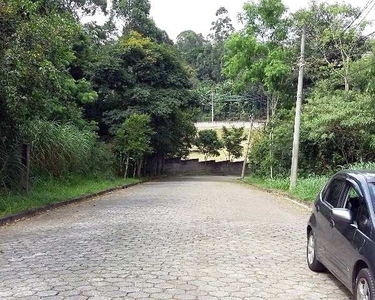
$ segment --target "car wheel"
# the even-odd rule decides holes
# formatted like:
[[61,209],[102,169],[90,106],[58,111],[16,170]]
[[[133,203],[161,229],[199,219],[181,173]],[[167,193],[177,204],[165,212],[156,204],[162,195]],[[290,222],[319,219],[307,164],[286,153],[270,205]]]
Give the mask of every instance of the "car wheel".
[[308,235],[307,244],[307,262],[310,269],[315,272],[321,272],[325,270],[325,267],[317,260],[316,253],[316,242],[314,232],[311,230]]
[[365,268],[360,271],[356,279],[355,291],[354,292],[355,300],[374,300],[375,298],[375,281],[371,271],[369,269]]

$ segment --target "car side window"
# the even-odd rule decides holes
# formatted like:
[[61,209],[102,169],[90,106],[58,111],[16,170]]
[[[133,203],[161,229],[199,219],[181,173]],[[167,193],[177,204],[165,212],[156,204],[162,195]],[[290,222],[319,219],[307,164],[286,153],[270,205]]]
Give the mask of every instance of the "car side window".
[[330,184],[324,199],[327,202],[333,207],[338,207],[341,197],[346,186],[346,182],[344,180],[340,179],[334,179]]
[[327,183],[324,187],[321,192],[321,199],[325,199],[326,198],[329,186],[329,183]]
[[363,232],[365,234],[369,234],[370,226],[370,215],[365,201],[361,201],[360,205],[357,212],[355,216],[353,216],[353,220],[355,220],[359,230]]
[[350,210],[352,214],[353,223],[357,226],[359,230],[363,232],[364,234],[368,234],[370,229],[370,216],[368,208],[365,200],[360,196],[358,192],[353,186],[349,184],[349,189],[345,206],[345,208]]
[[350,186],[349,195],[349,199],[351,198],[355,198],[359,197],[359,193],[357,191],[354,187]]
[[355,220],[355,216],[357,215],[361,202],[359,194],[356,190],[352,185],[349,185],[349,190],[347,196],[345,207],[347,209],[351,210],[353,218],[354,222]]

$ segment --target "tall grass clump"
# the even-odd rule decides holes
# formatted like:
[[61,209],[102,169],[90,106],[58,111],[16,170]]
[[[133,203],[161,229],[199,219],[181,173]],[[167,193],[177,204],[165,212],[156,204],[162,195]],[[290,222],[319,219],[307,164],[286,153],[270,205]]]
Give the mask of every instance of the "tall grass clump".
[[60,124],[41,121],[36,121],[28,129],[27,138],[31,146],[31,170],[34,177],[43,176],[62,177],[74,174],[83,175],[97,173],[97,172],[106,173],[110,172],[113,167],[113,156],[111,151],[102,143],[98,139],[97,135],[92,131],[88,129],[80,129],[76,126],[71,124]]
[[296,188],[291,191],[291,194],[296,197],[302,200],[307,201],[314,201],[320,192],[327,182],[329,178],[330,177],[322,176],[310,176],[308,177],[299,179]]
[[357,163],[349,165],[348,168],[354,170],[370,170],[375,171],[375,162],[357,162]]
[[310,176],[305,178],[299,178],[295,189],[289,191],[290,179],[285,177],[281,178],[269,179],[271,178],[249,177],[244,181],[261,187],[279,191],[286,192],[292,196],[304,201],[314,201],[321,190],[328,181],[329,177],[323,176]]
[[5,139],[0,140],[0,188],[9,188],[14,186],[15,182],[19,179],[20,175],[23,170],[21,162],[21,145],[17,137],[11,140],[3,138]]

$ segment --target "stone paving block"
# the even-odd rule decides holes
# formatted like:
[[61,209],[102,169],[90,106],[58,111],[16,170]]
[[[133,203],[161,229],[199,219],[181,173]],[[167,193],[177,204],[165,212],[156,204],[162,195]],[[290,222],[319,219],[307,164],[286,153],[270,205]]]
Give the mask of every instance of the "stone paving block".
[[329,273],[315,274],[308,269],[305,261],[306,225],[309,213],[298,206],[267,193],[251,189],[223,177],[198,177],[194,178],[167,179],[148,183],[125,190],[117,191],[89,201],[61,208],[30,219],[0,228],[0,300],[11,300],[27,299],[32,300],[118,300],[151,299],[212,300],[266,300],[270,299],[295,300],[342,300],[353,299],[348,291]]

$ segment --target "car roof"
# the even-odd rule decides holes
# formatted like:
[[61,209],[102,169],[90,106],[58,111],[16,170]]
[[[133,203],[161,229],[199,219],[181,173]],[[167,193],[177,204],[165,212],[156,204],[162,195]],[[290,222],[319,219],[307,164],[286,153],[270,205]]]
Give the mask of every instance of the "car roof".
[[344,170],[339,172],[336,174],[346,175],[356,179],[360,181],[363,180],[367,181],[368,182],[375,182],[375,171],[373,170]]

